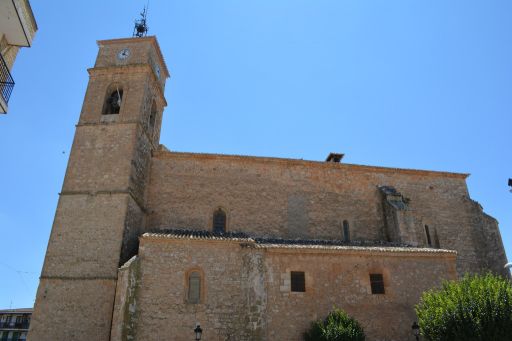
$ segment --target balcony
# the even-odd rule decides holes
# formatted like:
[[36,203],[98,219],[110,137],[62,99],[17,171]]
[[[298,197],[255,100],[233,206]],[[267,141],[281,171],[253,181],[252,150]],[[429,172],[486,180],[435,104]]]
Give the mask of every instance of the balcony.
[[5,61],[2,55],[0,53],[0,113],[7,113],[8,103],[9,99],[15,84],[15,83],[12,77]]
[[29,328],[29,323],[28,321],[18,322],[14,322],[10,321],[12,322],[0,322],[0,330],[28,330]]
[[37,26],[30,4],[28,0],[2,0],[0,3],[0,37],[3,33],[8,44],[21,47],[30,47],[36,31],[37,31]]

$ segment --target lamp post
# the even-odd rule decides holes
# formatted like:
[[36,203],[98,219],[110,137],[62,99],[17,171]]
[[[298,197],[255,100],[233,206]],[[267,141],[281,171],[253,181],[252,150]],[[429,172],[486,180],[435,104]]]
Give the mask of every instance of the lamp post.
[[505,264],[504,268],[508,270],[507,271],[509,272],[509,275],[512,268],[512,262]]
[[414,321],[411,328],[412,328],[413,335],[415,336],[416,340],[417,341],[419,341],[419,336],[420,332],[419,328],[420,328],[416,321]]
[[194,330],[195,336],[195,340],[197,341],[201,340],[202,332],[202,330],[199,324],[197,324],[196,328]]

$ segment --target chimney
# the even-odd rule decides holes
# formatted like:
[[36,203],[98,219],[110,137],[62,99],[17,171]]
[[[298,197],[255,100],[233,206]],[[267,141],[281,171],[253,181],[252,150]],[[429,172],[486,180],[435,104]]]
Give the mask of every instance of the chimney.
[[338,153],[333,153],[331,152],[328,156],[326,160],[324,161],[329,162],[340,163],[342,158],[344,157],[344,154]]

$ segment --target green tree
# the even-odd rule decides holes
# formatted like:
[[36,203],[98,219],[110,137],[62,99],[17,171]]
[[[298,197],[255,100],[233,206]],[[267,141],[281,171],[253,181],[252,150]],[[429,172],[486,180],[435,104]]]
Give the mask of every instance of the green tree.
[[325,320],[319,320],[312,323],[311,327],[304,335],[304,341],[364,341],[365,337],[364,330],[356,320],[352,318],[343,310],[335,308],[327,317]]
[[421,334],[431,341],[501,341],[512,340],[512,287],[510,282],[502,277],[488,274],[483,276],[473,276],[467,275],[460,281],[450,281],[444,282],[440,290],[431,290],[423,293],[420,302],[415,308],[418,316]]

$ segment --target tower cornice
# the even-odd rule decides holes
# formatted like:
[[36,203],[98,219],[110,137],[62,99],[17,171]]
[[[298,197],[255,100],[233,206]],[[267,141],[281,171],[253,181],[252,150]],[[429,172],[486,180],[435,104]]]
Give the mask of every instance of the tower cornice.
[[[126,73],[141,72],[148,72],[152,75],[154,83],[159,84],[157,88],[165,106],[167,106],[167,102],[165,98],[163,89],[161,84],[156,76],[154,70],[149,64],[141,63],[139,64],[117,65],[113,66],[109,66],[95,67],[87,69],[88,72],[91,77],[102,75],[111,74],[113,70],[120,72]],[[136,38],[139,39],[144,39],[142,38]]]
[[152,43],[159,57],[160,61],[162,65],[162,70],[166,79],[170,77],[170,73],[166,65],[165,60],[162,53],[158,42],[156,36],[149,36],[147,37],[121,38],[115,39],[102,40],[98,40],[97,43],[99,47],[106,45],[118,44],[127,43],[132,43],[144,41],[148,41]]

